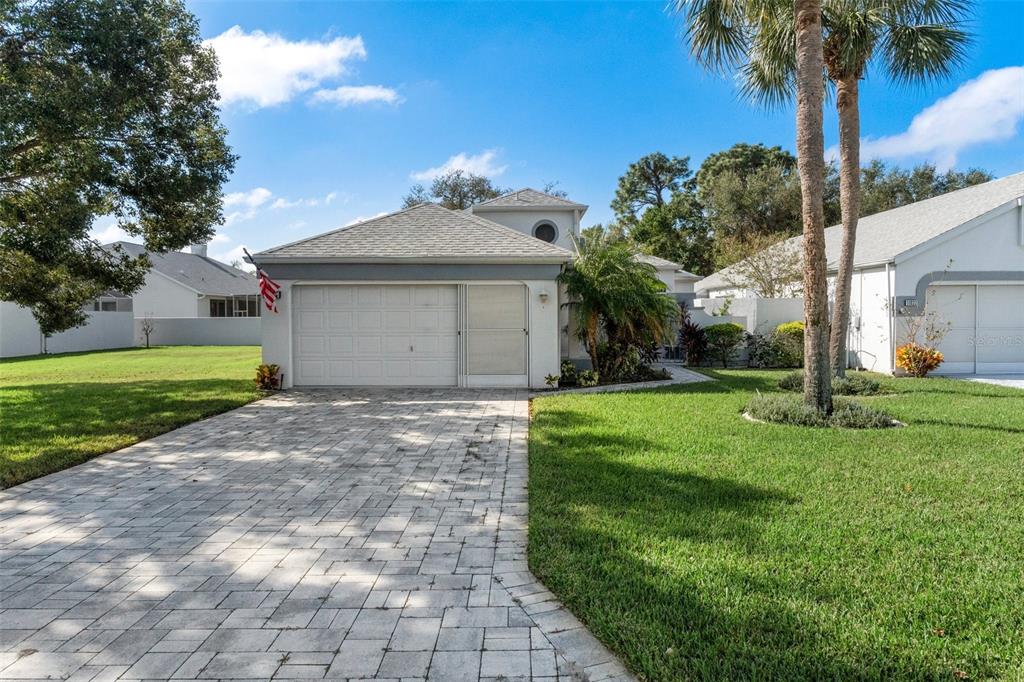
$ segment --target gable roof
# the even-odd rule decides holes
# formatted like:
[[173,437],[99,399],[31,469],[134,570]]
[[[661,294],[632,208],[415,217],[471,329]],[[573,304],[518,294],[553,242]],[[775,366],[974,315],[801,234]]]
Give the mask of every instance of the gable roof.
[[[891,262],[908,251],[1024,195],[1024,172],[1023,172],[860,218],[858,222],[854,260],[855,268]],[[829,271],[837,270],[842,240],[842,225],[834,225],[825,230],[826,259]],[[698,291],[729,287],[729,269],[727,268],[709,276],[696,284]],[[796,236],[782,242],[785,248],[799,248],[803,236]]]
[[557,197],[531,188],[523,188],[480,203],[470,207],[471,211],[493,209],[542,208],[582,209],[585,211],[588,207],[561,197]]
[[571,253],[567,250],[483,218],[461,211],[453,211],[435,204],[421,204],[410,208],[334,230],[323,234],[269,249],[254,255],[255,261],[264,262],[294,260],[344,262],[507,262],[530,261],[561,263],[571,261]]
[[633,257],[639,261],[649,264],[659,270],[673,270],[678,277],[691,278],[695,280],[700,279],[700,276],[689,272],[683,269],[681,265],[663,258],[647,254],[637,254]]
[[108,250],[115,246],[119,246],[129,255],[134,257],[147,252],[153,270],[201,294],[230,296],[235,295],[255,295],[258,289],[256,277],[252,274],[210,258],[195,254],[173,251],[161,254],[146,251],[143,245],[122,241],[104,246]]

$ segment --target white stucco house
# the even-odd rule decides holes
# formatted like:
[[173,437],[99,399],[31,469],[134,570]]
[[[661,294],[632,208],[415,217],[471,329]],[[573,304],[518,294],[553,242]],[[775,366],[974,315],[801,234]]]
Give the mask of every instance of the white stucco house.
[[636,259],[655,268],[657,277],[665,284],[669,293],[678,294],[694,293],[695,284],[701,277],[685,270],[681,265],[657,256],[645,254],[637,254]]
[[[893,372],[895,347],[905,341],[908,323],[928,313],[950,329],[938,347],[946,358],[938,374],[1024,373],[1024,172],[1007,177],[862,218],[858,225],[853,278],[849,346],[849,365],[882,372]],[[727,271],[720,271],[696,283],[697,296],[713,298],[742,295]],[[825,231],[829,277],[834,280],[842,241],[842,226],[832,226]],[[800,237],[791,240],[795,247]]]
[[[257,280],[253,274],[207,257],[206,245],[193,245],[188,252],[149,253],[152,266],[142,287],[132,295],[129,309],[133,310],[136,318],[154,317],[159,318],[240,317],[260,316]],[[142,245],[121,241],[104,247],[109,249],[118,246],[131,257],[147,252]],[[107,300],[99,299],[97,306],[112,305]]]
[[559,373],[560,363],[576,346],[556,278],[572,258],[573,239],[578,237],[585,205],[525,188],[458,212],[428,203],[257,253],[252,259],[282,286],[278,314],[264,313],[262,328],[263,359],[281,366],[284,386],[543,386],[546,375]]

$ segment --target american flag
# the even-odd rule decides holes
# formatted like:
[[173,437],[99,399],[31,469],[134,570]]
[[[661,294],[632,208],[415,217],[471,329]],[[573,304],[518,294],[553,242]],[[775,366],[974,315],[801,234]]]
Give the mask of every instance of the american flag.
[[[278,313],[277,306],[277,301],[281,296],[279,284],[269,277],[263,269],[256,265],[256,270],[260,293],[263,298],[267,310]],[[245,253],[251,263],[253,262],[250,254],[246,250]]]

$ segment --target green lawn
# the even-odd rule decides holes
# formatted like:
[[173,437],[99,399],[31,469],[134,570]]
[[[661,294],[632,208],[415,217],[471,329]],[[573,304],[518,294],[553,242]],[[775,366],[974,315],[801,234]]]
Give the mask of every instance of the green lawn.
[[0,365],[0,484],[5,487],[75,465],[102,453],[112,451],[196,420],[243,405],[259,397],[253,379],[260,356],[259,347],[191,347],[183,346],[93,352],[3,360]]
[[863,399],[909,424],[905,428],[869,431],[814,429],[744,422],[739,413],[755,390],[773,391],[778,371],[714,371],[720,381],[635,393],[555,396],[534,400],[530,439],[530,506],[529,553],[531,569],[641,678],[649,680],[885,680],[1024,679],[1024,391],[946,379],[884,379],[896,394]]

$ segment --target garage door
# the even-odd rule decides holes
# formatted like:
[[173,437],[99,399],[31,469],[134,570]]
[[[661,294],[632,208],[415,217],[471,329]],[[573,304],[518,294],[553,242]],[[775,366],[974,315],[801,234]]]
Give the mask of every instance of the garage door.
[[293,322],[295,369],[294,384],[301,386],[347,385],[400,386],[454,386],[457,382],[457,287],[449,285],[325,285],[321,286],[297,286],[293,291]]
[[929,288],[927,303],[929,311],[934,311],[939,321],[949,324],[949,331],[938,346],[946,359],[938,372],[947,374],[970,373],[1024,373],[1024,286],[1020,285],[942,285]]

